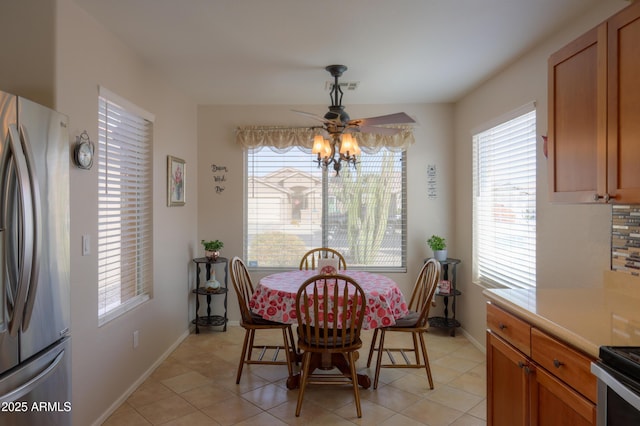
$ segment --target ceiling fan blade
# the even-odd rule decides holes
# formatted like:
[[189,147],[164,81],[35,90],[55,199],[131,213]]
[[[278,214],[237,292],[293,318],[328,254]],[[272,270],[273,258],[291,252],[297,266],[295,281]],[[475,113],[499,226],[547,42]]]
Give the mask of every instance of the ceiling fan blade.
[[402,129],[396,128],[381,127],[371,126],[360,126],[358,130],[362,133],[368,133],[392,136],[402,131]]
[[358,119],[350,120],[348,125],[365,126],[385,125],[392,124],[411,124],[416,122],[404,112],[400,112],[398,113],[390,114],[386,115],[367,118]]
[[294,110],[292,109],[291,111],[308,117],[320,122],[325,123],[328,121],[324,118],[315,114],[303,111],[298,110]]

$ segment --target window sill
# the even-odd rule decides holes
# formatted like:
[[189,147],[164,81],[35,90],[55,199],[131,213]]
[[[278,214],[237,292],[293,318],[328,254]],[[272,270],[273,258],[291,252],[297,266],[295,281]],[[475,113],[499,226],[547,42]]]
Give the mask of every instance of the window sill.
[[99,316],[98,321],[98,326],[100,327],[134,309],[138,306],[142,304],[150,299],[148,294],[142,294],[144,295],[137,296],[133,298],[113,309]]

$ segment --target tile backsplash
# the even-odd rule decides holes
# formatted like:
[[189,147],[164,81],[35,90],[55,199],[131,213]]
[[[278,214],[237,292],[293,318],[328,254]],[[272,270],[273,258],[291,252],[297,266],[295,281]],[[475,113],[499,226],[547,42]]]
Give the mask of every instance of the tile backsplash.
[[612,217],[611,266],[612,270],[625,272],[636,276],[640,275],[640,205],[612,205]]

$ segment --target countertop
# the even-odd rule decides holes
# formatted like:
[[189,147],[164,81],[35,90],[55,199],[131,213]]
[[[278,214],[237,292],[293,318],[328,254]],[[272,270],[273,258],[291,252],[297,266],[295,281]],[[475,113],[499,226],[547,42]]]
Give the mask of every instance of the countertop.
[[626,277],[615,276],[611,279],[606,278],[603,288],[565,288],[528,290],[508,289],[484,289],[483,294],[493,303],[504,308],[542,330],[564,341],[594,358],[599,358],[599,346],[640,346],[640,285],[628,285]]

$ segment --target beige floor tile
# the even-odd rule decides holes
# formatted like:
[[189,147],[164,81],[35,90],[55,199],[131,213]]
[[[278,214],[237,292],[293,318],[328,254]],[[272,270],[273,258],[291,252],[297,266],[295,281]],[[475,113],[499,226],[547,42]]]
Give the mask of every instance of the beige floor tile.
[[195,371],[191,371],[178,376],[163,380],[161,383],[176,393],[181,393],[212,383],[212,380]]
[[175,393],[160,382],[152,379],[147,379],[127,400],[128,403],[135,408],[175,396]]
[[486,380],[480,375],[472,370],[459,376],[447,384],[450,386],[479,396],[484,398],[486,395]]
[[152,424],[148,421],[139,413],[132,407],[129,404],[125,403],[114,412],[112,416],[109,417],[105,423],[102,424],[105,426],[147,426]]
[[401,414],[396,414],[389,418],[378,424],[381,426],[421,426],[427,424],[408,417]]
[[358,419],[355,401],[334,411],[334,413],[358,425],[365,425],[376,424],[381,422],[396,414],[395,412],[371,401],[361,398],[361,405],[362,417]]
[[234,396],[234,397],[211,405],[203,409],[201,411],[222,425],[232,425],[264,412],[260,408],[248,401],[238,396]]
[[171,421],[162,424],[162,426],[219,426],[220,424],[206,415],[202,411],[197,411],[187,415]]
[[409,406],[421,400],[419,396],[399,389],[392,386],[381,385],[376,390],[370,389],[361,391],[361,399],[365,399],[394,411],[395,412],[401,412]]
[[242,398],[247,400],[264,410],[268,410],[285,402],[292,399],[295,400],[297,397],[297,391],[288,391],[274,384],[270,384],[242,394]]
[[313,400],[307,401],[303,401],[301,412],[299,417],[295,417],[295,413],[297,402],[297,391],[295,391],[293,396],[295,397],[282,404],[269,410],[268,412],[286,423],[290,425],[305,425],[309,424],[316,419],[324,417],[332,412],[327,409],[317,404]]
[[179,396],[177,395],[168,398],[136,408],[139,413],[146,419],[153,424],[161,424],[183,417],[198,410],[185,400]]
[[235,424],[235,426],[286,426],[287,424],[267,412],[262,412],[257,415],[244,420]]
[[[362,425],[377,424],[387,426],[440,425],[463,426],[486,425],[486,367],[484,354],[459,333],[453,338],[444,330],[431,330],[426,336],[435,389],[429,389],[426,373],[423,369],[381,369],[379,389],[360,389],[363,418],[357,419],[352,387],[312,386],[307,387],[300,417],[295,417],[298,391],[286,389],[287,366],[245,365],[240,383],[236,384],[236,373],[244,336],[244,329],[233,326],[225,332],[202,329],[200,334],[188,336],[174,351],[104,424],[110,426],[163,424],[172,426],[227,425],[298,425],[302,426],[329,425]],[[367,330],[362,333],[363,344],[357,363],[359,373],[368,374],[373,382],[376,361],[375,355],[370,368],[365,368],[373,331]],[[260,334],[263,344],[282,344],[282,335],[277,329]],[[405,345],[411,341],[399,333],[387,333],[386,346]]]
[[486,421],[487,419],[487,406],[486,399],[485,399],[478,404],[467,412],[468,414]]
[[417,421],[422,422],[431,426],[445,426],[449,425],[463,415],[463,412],[443,405],[436,402],[430,401],[425,399],[420,401],[404,410],[402,414]]
[[427,399],[457,410],[465,412],[474,407],[485,398],[448,386],[442,386],[435,390],[427,396]]
[[457,420],[450,424],[450,426],[486,426],[486,421],[472,416],[467,414],[464,414],[464,415],[457,419]]
[[226,400],[235,396],[235,395],[224,388],[212,384],[192,389],[181,394],[181,397],[188,401],[192,405],[197,408],[201,409]]

